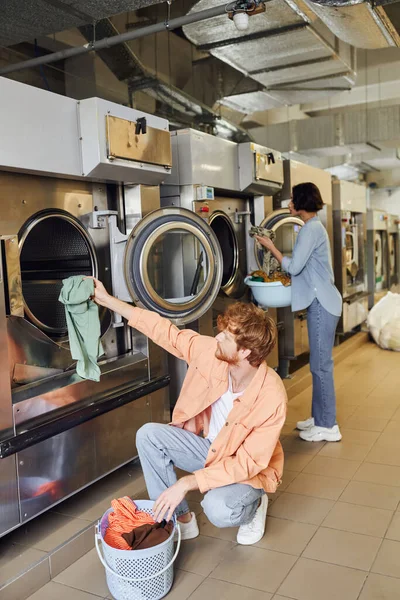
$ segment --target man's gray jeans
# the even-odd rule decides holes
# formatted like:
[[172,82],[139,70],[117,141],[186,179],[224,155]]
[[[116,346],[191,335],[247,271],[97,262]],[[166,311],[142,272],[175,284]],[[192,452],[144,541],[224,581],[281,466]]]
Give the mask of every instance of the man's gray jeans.
[[[204,467],[210,445],[209,441],[187,431],[168,425],[149,423],[143,426],[137,433],[136,444],[150,499],[154,501],[159,497],[161,493],[176,482],[177,478],[174,467],[178,468],[191,473]],[[209,521],[218,528],[235,527],[248,523],[253,519],[260,499],[264,492],[243,484],[233,484],[211,490],[205,495],[201,505]],[[189,507],[185,499],[176,509],[176,515],[180,516],[189,512]]]

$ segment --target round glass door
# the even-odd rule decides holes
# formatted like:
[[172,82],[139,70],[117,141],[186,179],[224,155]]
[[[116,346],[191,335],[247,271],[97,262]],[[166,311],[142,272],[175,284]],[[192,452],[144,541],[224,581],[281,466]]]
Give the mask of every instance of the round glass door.
[[[260,226],[266,229],[269,229],[275,232],[275,239],[274,243],[284,256],[291,258],[294,246],[299,232],[304,223],[300,218],[291,216],[288,210],[282,209],[283,210],[274,211],[263,220]],[[264,251],[258,248],[255,242],[255,254],[258,267],[262,270]]]
[[191,211],[173,207],[169,207],[152,212],[139,222],[132,232],[127,243],[124,263],[126,284],[135,303],[148,309],[153,310],[181,325],[192,322],[202,316],[210,307],[218,294],[223,275],[221,250],[216,236],[209,226],[200,218]]

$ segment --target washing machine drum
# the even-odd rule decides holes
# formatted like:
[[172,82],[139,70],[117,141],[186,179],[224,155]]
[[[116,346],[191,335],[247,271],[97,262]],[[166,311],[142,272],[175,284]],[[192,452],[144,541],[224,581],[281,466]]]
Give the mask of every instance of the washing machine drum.
[[216,236],[220,245],[223,259],[223,268],[222,287],[227,286],[233,279],[235,277],[238,266],[238,244],[236,236],[229,218],[222,213],[215,213],[210,220],[210,225]]
[[244,283],[244,276],[241,270],[239,258],[240,256],[238,239],[231,220],[223,211],[216,211],[212,213],[209,221],[209,225],[214,232],[218,240],[222,255],[222,276],[221,289],[228,297],[235,298],[241,298],[245,293],[247,289]]
[[97,264],[95,248],[91,239],[83,225],[74,217],[65,211],[43,211],[32,216],[22,228],[19,235],[20,259],[24,305],[25,313],[29,320],[47,334],[54,337],[64,337],[67,333],[67,329],[64,306],[58,301],[63,279],[79,274],[97,276]]

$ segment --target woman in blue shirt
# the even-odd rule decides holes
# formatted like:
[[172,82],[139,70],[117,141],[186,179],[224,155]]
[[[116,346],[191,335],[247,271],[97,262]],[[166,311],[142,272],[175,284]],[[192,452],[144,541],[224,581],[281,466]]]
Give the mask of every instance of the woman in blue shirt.
[[292,258],[284,257],[269,238],[257,237],[258,241],[269,250],[282,265],[282,269],[291,275],[292,283],[292,311],[307,309],[307,319],[310,350],[310,368],[313,380],[312,409],[312,418],[297,423],[301,438],[310,442],[327,441],[339,441],[342,437],[336,421],[336,402],[333,373],[333,363],[332,352],[337,324],[342,311],[342,298],[334,283],[330,246],[327,232],[316,214],[322,209],[324,204],[318,187],[312,183],[302,183],[293,188],[289,211],[294,216],[299,216],[305,223],[300,230],[293,251]]

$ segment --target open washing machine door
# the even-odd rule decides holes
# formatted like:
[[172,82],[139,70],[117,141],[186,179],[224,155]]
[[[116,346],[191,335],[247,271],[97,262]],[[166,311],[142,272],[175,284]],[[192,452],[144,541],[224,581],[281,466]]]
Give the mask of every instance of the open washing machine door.
[[52,209],[47,209],[34,214],[22,227],[19,233],[19,245],[24,312],[29,321],[42,331],[51,337],[61,339],[68,335],[64,306],[58,301],[63,279],[73,275],[98,276],[98,268],[96,250],[92,240],[86,229],[77,218],[64,210]]
[[[300,218],[292,216],[288,209],[282,209],[271,212],[261,223],[260,226],[275,232],[275,245],[282,253],[285,256],[291,257],[296,240],[299,232],[304,223]],[[262,269],[264,251],[257,246],[259,245],[255,242],[254,246],[255,250],[255,257],[259,269]]]
[[209,224],[217,238],[221,249],[222,257],[222,277],[221,288],[225,295],[231,298],[241,298],[245,293],[247,288],[244,282],[244,276],[241,270],[240,259],[240,250],[238,237],[231,219],[223,210],[217,210],[212,213],[209,219]]
[[222,256],[220,245],[216,236],[207,223],[190,210],[174,207],[166,207],[150,213],[140,220],[127,239],[123,260],[124,278],[129,294],[137,306],[155,311],[179,325],[184,325],[192,322],[201,317],[212,305],[220,289],[223,275]]

